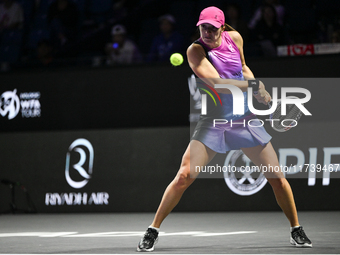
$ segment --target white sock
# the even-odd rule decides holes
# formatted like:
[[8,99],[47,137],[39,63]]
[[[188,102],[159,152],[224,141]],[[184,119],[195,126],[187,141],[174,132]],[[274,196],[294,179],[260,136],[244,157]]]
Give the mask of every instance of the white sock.
[[155,229],[158,233],[160,229],[161,228],[157,228],[150,225],[148,228],[150,228]]
[[300,227],[300,225],[298,226],[290,227],[290,232],[291,232],[296,228]]

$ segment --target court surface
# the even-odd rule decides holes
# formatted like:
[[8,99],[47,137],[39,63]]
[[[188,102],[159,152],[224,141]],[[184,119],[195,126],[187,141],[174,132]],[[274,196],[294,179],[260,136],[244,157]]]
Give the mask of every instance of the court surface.
[[[289,224],[282,212],[247,212],[191,213],[172,213],[162,225],[160,239],[153,254],[340,254],[340,212],[335,211],[331,212],[299,212],[300,223],[313,243],[313,248],[297,248],[289,245]],[[0,254],[133,254],[137,254],[136,249],[137,244],[146,228],[152,221],[154,213],[120,213],[102,214],[36,214],[0,215]]]

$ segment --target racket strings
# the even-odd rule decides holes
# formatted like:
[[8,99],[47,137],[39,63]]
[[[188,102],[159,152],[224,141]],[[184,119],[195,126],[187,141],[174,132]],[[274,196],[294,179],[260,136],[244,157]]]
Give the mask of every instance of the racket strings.
[[297,121],[301,118],[302,114],[301,110],[295,105],[287,105],[286,114],[287,115],[281,115],[281,109],[282,107],[281,102],[278,102],[278,105],[275,111],[271,114],[270,118],[280,120],[278,121],[273,121],[273,128],[278,131],[282,131],[280,132],[286,131],[292,127],[293,126],[295,126]]

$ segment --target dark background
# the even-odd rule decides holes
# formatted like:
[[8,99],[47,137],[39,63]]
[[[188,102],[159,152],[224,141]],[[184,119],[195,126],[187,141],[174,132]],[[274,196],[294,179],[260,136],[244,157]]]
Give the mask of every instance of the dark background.
[[[0,179],[4,179],[14,181],[18,207],[27,208],[24,186],[39,212],[143,212],[156,210],[164,190],[175,175],[183,153],[190,139],[188,116],[190,108],[190,99],[187,80],[192,73],[186,64],[176,68],[166,64],[160,65],[91,69],[57,69],[44,71],[37,69],[1,75],[1,93],[16,89],[20,92],[41,92],[41,118],[21,118],[20,114],[11,121],[1,116],[0,151]],[[309,159],[308,148],[318,148],[318,163],[323,165],[323,147],[339,147],[339,117],[336,113],[339,89],[335,80],[328,77],[337,77],[340,58],[336,55],[263,60],[251,60],[248,64],[257,77],[264,77],[265,84],[270,83],[271,78],[290,77],[310,77],[311,85],[300,85],[312,91],[312,101],[306,106],[312,113],[313,117],[304,117],[300,126],[286,133],[277,133],[266,127],[273,137],[274,148],[298,148],[304,152],[306,164]],[[249,197],[244,197],[234,194],[226,185],[223,179],[199,179],[187,190],[176,211],[212,211],[279,210],[269,184],[256,194]],[[288,178],[294,190],[298,210],[339,210],[339,179],[332,178],[329,186],[323,186],[320,175],[314,186],[308,186],[307,178],[303,177],[298,179],[293,176]],[[66,154],[71,143],[78,138],[88,139],[94,147],[94,165],[92,178],[84,188],[78,190],[70,187],[65,180],[65,166]],[[107,192],[110,196],[108,205],[45,206],[45,193],[70,193],[72,192]],[[9,184],[0,184],[1,199],[0,210],[8,210],[11,196]],[[332,163],[340,162],[339,156],[333,156]],[[223,160],[226,155],[219,155],[216,160]]]
[[[1,144],[7,144],[0,149],[1,168],[1,178],[20,182],[15,187],[17,199],[16,203],[19,208],[28,209],[23,186],[27,188],[28,192],[38,211],[42,213],[67,212],[154,212],[157,208],[163,193],[166,187],[175,175],[180,163],[181,157],[189,141],[189,127],[174,127],[170,128],[124,129],[82,131],[8,133],[0,135]],[[198,178],[186,192],[175,211],[244,211],[279,210],[273,193],[269,184],[252,196],[241,196],[234,193],[227,186],[224,179],[220,177],[212,179]],[[336,133],[340,126],[338,122],[326,128],[319,124],[309,128],[307,124],[299,124],[300,126],[284,134],[278,133],[266,127],[273,137],[272,142],[276,150],[283,148],[297,148],[305,154],[305,163],[309,163],[309,147],[317,148],[318,152],[317,163],[323,164],[323,147],[339,147],[339,143],[329,134]],[[332,172],[329,186],[322,186],[322,174],[317,174],[315,186],[308,186],[308,174],[298,177],[292,175],[287,176],[294,192],[298,210],[340,210],[338,200],[340,193],[339,189],[340,179]],[[66,154],[71,143],[78,138],[84,138],[91,142],[94,149],[94,164],[92,177],[87,185],[80,189],[75,189],[69,186],[65,178],[65,170]],[[107,192],[109,196],[109,205],[45,205],[45,193],[56,193],[60,194],[73,192],[90,194],[101,192]],[[2,210],[9,209],[10,189],[8,185],[0,185],[1,199],[0,207]],[[213,161],[223,165],[226,154],[220,154]],[[334,155],[331,163],[340,163],[340,155]]]
[[[41,118],[25,118],[17,117],[9,121],[7,118],[0,118],[0,130],[5,132],[22,131],[93,129],[175,126],[189,126],[188,119],[190,104],[190,94],[188,88],[188,79],[193,73],[186,62],[178,67],[172,67],[170,63],[159,65],[141,65],[125,67],[92,69],[76,68],[60,68],[49,71],[40,69],[4,74],[1,77],[1,88],[0,92],[18,90],[16,93],[41,91]],[[289,86],[289,84],[277,84],[276,79],[272,80],[267,78],[295,77],[322,78],[337,77],[340,64],[340,59],[338,55],[325,55],[321,56],[312,56],[261,60],[257,59],[250,60],[247,64],[258,78],[262,79],[270,92],[272,87]],[[336,82],[320,82],[311,78],[311,84],[300,84],[305,88],[310,90],[312,94],[311,102],[306,106],[313,114],[313,118],[306,118],[306,121],[333,120],[335,116],[332,111],[321,111],[319,106],[332,108],[331,104],[336,105],[339,89]],[[267,77],[264,81],[261,77]]]

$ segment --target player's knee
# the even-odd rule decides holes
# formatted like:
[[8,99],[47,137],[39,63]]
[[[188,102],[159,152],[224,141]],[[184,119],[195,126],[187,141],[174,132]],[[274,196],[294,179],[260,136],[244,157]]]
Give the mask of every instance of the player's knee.
[[175,187],[178,189],[185,189],[191,184],[190,175],[190,171],[189,166],[182,166],[177,174],[177,175],[174,181]]
[[281,190],[285,189],[285,188],[287,184],[287,180],[284,178],[272,178],[268,179],[268,181],[272,187],[273,189],[277,190]]

